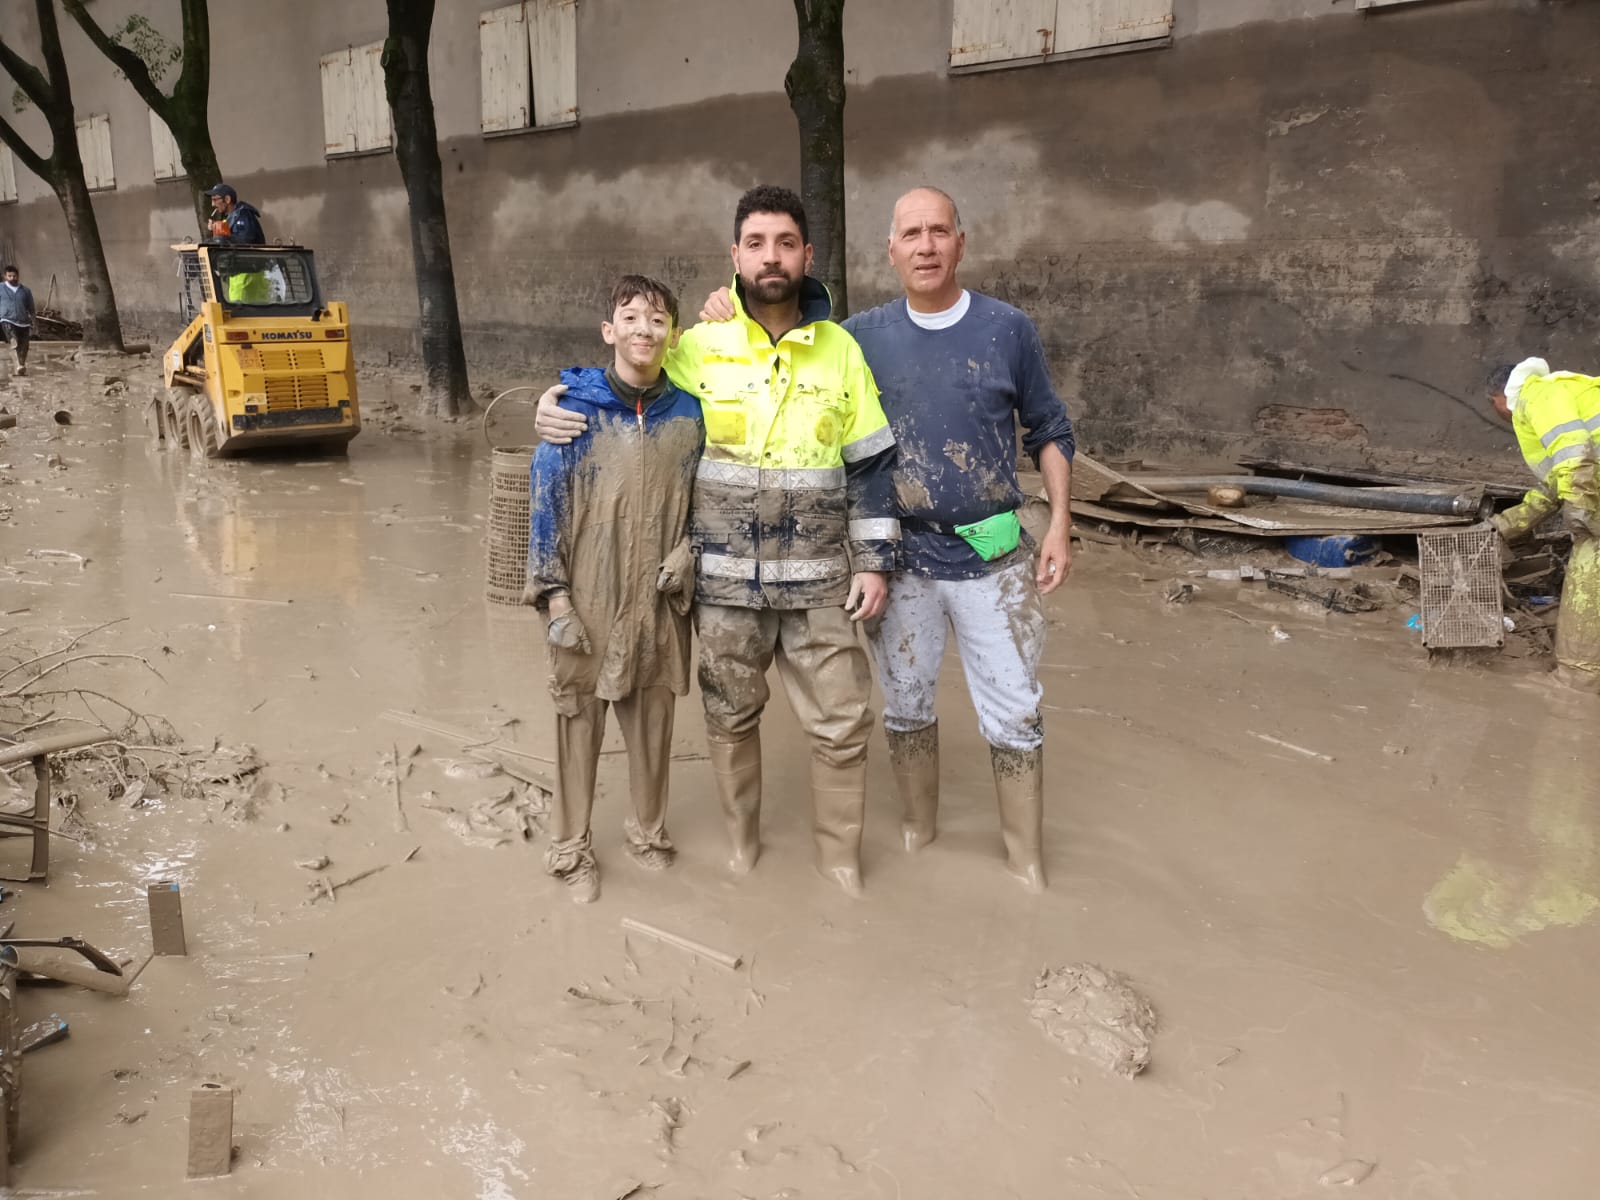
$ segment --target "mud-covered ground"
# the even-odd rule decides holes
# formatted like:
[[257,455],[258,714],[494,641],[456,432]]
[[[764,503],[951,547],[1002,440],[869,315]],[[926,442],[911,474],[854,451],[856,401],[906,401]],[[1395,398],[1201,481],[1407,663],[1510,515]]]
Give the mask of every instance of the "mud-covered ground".
[[[944,673],[942,836],[919,856],[902,853],[882,740],[874,742],[863,901],[852,903],[811,871],[804,745],[781,699],[768,711],[764,858],[743,884],[729,883],[694,696],[680,708],[671,826],[681,857],[665,875],[638,872],[621,852],[624,757],[605,758],[596,823],[604,896],[579,908],[541,871],[541,842],[497,832],[485,813],[536,813],[539,795],[455,767],[459,746],[380,716],[405,710],[549,755],[552,729],[536,626],[481,599],[489,461],[475,427],[363,433],[344,457],[197,464],[152,450],[136,411],[150,365],[118,365],[131,390],[111,398],[81,370],[40,362],[0,456],[0,626],[7,646],[44,646],[121,617],[84,647],[148,658],[74,664],[58,674],[169,720],[187,745],[254,745],[266,767],[242,788],[149,794],[134,808],[86,767],[74,771],[83,840],[57,842],[49,887],[25,886],[0,909],[22,935],[78,934],[125,959],[148,953],[146,881],[181,882],[191,955],[153,961],[126,998],[30,988],[24,1016],[63,1015],[72,1036],[25,1059],[18,1195],[170,1196],[182,1190],[189,1088],[206,1079],[237,1088],[234,1173],[207,1195],[712,1200],[1286,1199],[1340,1192],[1398,1200],[1576,1199],[1595,1195],[1600,1087],[1596,700],[1551,691],[1533,663],[1429,667],[1400,607],[1360,616],[1322,615],[1206,582],[1190,604],[1162,599],[1178,563],[1091,543],[1050,612],[1046,661],[1049,894],[1032,899],[1005,876],[985,753],[953,658]],[[1150,1068],[1130,1082],[1068,1055],[1029,1015],[1040,970],[1083,961],[1123,973],[1156,1009]],[[734,973],[620,930],[634,916],[745,957]],[[46,423],[64,401],[75,423]],[[397,805],[390,758],[404,761]]]

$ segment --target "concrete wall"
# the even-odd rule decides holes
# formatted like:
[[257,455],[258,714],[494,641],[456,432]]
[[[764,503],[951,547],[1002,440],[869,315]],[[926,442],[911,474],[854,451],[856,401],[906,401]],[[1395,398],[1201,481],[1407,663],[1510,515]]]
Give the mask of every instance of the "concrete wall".
[[[959,197],[969,236],[966,282],[1020,305],[1036,318],[1086,441],[1105,449],[1260,446],[1291,453],[1306,438],[1355,453],[1367,445],[1487,452],[1506,443],[1476,402],[1484,357],[1543,351],[1566,366],[1593,370],[1600,313],[1600,168],[1594,148],[1600,113],[1589,48],[1600,43],[1600,4],[1553,0],[1442,0],[1360,16],[1348,0],[1177,0],[1171,48],[956,77],[944,71],[952,0],[853,0],[849,12],[848,193],[853,300],[858,307],[894,294],[882,244],[893,197],[916,181],[936,182]],[[751,182],[795,180],[796,140],[781,82],[796,40],[788,0],[649,4],[634,0],[585,0],[579,10],[579,127],[490,139],[478,136],[477,2],[441,0],[432,60],[451,224],[470,358],[479,374],[503,383],[599,355],[597,302],[616,272],[644,268],[681,286],[689,309],[727,276],[732,202]],[[216,18],[212,125],[225,172],[266,215],[268,233],[318,246],[330,294],[350,300],[367,356],[404,362],[414,353],[416,312],[404,199],[392,155],[323,162],[318,56],[383,34],[381,0],[278,0],[244,22]],[[172,328],[170,241],[192,229],[184,184],[154,185],[144,107],[68,26],[79,112],[111,111],[119,190],[96,198],[121,304],[132,325],[162,341]],[[24,178],[22,204],[0,209],[0,229],[36,285],[55,272],[71,292],[72,260],[54,198]],[[93,8],[106,22],[136,8],[176,34],[176,0],[100,0]]]

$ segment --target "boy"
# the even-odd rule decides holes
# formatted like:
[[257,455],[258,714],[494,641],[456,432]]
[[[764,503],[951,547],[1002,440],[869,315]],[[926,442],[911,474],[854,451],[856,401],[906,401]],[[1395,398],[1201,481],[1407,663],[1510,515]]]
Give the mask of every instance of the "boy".
[[591,902],[599,895],[599,874],[591,847],[590,820],[607,704],[614,705],[627,747],[633,812],[625,824],[627,853],[649,870],[666,868],[675,854],[665,824],[675,700],[687,692],[693,571],[687,531],[689,507],[704,434],[699,400],[674,386],[661,367],[679,335],[678,300],[664,283],[633,274],[616,282],[601,334],[615,354],[611,367],[565,369],[563,406],[588,417],[587,432],[568,445],[542,444],[531,468],[531,535],[525,601],[547,611],[551,690],[557,714],[558,799],[545,868],[569,887],[574,901]]

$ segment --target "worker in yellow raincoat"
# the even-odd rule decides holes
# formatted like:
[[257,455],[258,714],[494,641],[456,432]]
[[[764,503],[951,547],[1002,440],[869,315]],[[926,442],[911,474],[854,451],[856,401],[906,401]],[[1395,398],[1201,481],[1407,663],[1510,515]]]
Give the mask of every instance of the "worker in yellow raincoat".
[[1539,482],[1518,505],[1492,518],[1495,528],[1508,543],[1526,536],[1545,519],[1560,512],[1574,540],[1567,568],[1555,643],[1558,672],[1566,681],[1590,690],[1600,690],[1600,378],[1550,369],[1545,359],[1529,358],[1517,364],[1498,368],[1489,376],[1489,395],[1497,411],[1511,422],[1524,458]]

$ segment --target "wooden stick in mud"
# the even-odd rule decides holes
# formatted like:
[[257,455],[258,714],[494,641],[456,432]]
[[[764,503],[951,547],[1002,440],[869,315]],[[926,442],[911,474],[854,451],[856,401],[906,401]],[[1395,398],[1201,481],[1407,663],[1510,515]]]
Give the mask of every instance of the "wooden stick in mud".
[[398,829],[402,832],[409,832],[409,827],[403,804],[399,754],[397,744],[392,743],[394,799],[396,804]]
[[620,920],[623,928],[640,934],[706,959],[729,970],[738,970],[742,965],[742,957],[719,950],[702,943],[664,930],[632,918],[625,917]]

